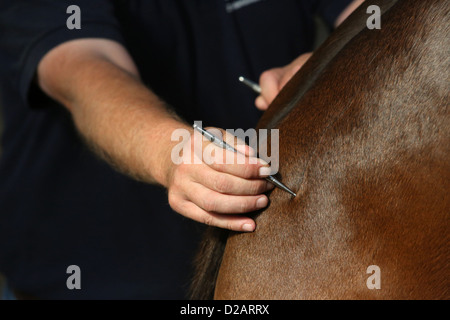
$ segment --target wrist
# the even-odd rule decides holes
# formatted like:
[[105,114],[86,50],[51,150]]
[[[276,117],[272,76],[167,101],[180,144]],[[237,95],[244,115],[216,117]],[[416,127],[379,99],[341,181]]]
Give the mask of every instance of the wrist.
[[151,129],[151,133],[148,139],[152,139],[152,143],[147,147],[145,159],[149,159],[147,170],[155,182],[165,187],[169,186],[171,179],[172,173],[176,165],[171,158],[173,148],[181,141],[172,141],[171,138],[174,131],[178,129],[183,129],[192,131],[191,127],[185,123],[173,118],[170,118],[162,121],[155,127]]

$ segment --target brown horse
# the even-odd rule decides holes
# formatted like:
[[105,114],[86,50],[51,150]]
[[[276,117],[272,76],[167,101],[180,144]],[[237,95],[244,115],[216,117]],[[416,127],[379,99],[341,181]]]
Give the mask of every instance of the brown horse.
[[[270,194],[270,207],[254,214],[258,228],[251,234],[235,233],[212,228],[207,232],[197,260],[197,274],[192,286],[193,298],[244,299],[450,299],[449,287],[450,139],[449,86],[450,56],[450,3],[446,0],[380,0],[369,3],[382,9],[381,30],[369,30],[366,26],[368,4],[363,4],[323,45],[283,90],[260,121],[259,128],[278,128],[280,136],[280,176],[284,183],[298,194],[293,200],[287,193],[277,189]],[[377,273],[372,275],[369,266],[377,266]],[[373,275],[378,287],[370,286]]]

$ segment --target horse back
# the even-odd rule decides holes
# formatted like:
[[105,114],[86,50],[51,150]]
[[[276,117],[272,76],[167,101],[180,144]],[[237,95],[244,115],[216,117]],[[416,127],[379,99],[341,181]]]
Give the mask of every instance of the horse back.
[[[449,73],[450,67],[449,16],[450,4],[444,0],[399,0],[382,15],[382,27],[379,31],[363,28],[320,66],[312,81],[306,81],[304,71],[318,66],[320,56],[313,57],[279,96],[261,122],[263,127],[279,128],[280,178],[298,194],[293,200],[287,193],[277,189],[270,194],[270,207],[255,215],[257,231],[250,234],[233,233],[228,237],[215,288],[215,297],[221,299],[428,299],[449,298],[448,268],[450,164]],[[381,289],[372,289],[368,284],[370,266],[378,266]],[[300,85],[306,89],[299,95],[295,89]]]

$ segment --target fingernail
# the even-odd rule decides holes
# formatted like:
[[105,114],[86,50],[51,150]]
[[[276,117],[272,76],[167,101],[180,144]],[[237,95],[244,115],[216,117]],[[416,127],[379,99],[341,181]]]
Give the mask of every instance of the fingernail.
[[258,162],[263,165],[266,166],[270,165],[264,160],[259,158],[258,157]]
[[265,177],[270,175],[271,173],[271,168],[269,167],[261,167],[259,170],[259,174],[261,177]]
[[268,203],[268,199],[265,197],[260,197],[256,202],[256,203],[257,208],[262,208],[266,207]]
[[254,226],[251,224],[244,224],[242,227],[242,231],[249,232],[253,232],[254,230]]

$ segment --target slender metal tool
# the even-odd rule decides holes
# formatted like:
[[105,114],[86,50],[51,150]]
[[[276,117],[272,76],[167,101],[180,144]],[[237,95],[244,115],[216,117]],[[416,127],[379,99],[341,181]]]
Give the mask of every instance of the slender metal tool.
[[242,76],[240,76],[239,79],[239,81],[246,85],[254,91],[259,94],[261,94],[261,87],[256,83]]
[[[227,150],[237,153],[240,153],[236,149],[224,141],[209,132],[205,130],[201,127],[194,123],[193,128],[199,132],[210,141],[220,147]],[[296,193],[292,191],[282,183],[272,176],[269,176],[265,178],[265,179],[279,188],[287,192],[293,196],[294,197],[296,197]]]

